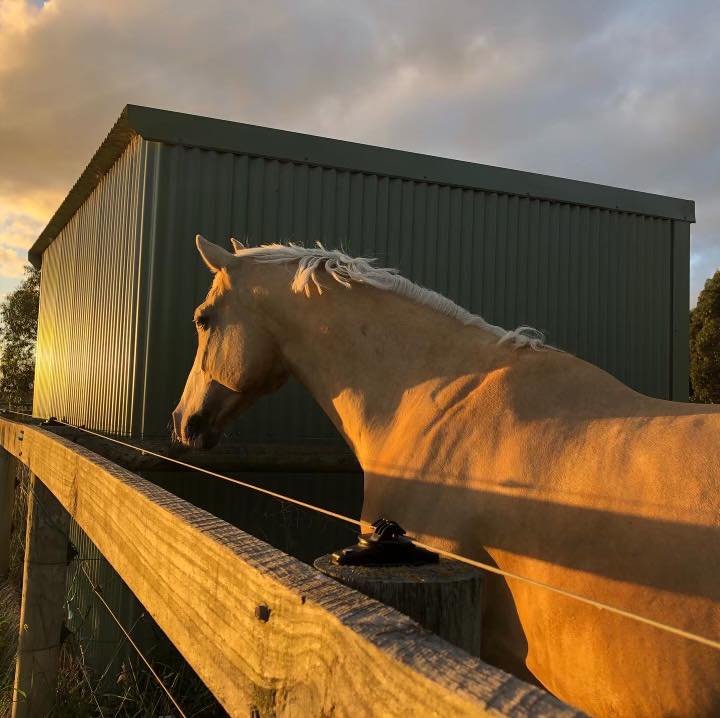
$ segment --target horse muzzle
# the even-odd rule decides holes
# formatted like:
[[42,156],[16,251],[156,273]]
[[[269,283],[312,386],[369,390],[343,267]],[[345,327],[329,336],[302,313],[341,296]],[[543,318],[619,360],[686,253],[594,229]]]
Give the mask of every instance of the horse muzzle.
[[184,422],[181,412],[173,411],[173,420],[175,435],[183,445],[193,448],[202,450],[212,448],[218,443],[220,436],[220,432],[213,429],[207,417],[200,413],[191,414]]

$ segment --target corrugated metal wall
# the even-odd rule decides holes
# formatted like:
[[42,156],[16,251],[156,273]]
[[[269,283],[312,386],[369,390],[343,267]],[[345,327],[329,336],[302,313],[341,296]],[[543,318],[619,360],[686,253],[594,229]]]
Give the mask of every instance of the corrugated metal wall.
[[[38,416],[63,416],[72,422],[115,434],[168,435],[168,418],[181,392],[197,346],[191,313],[207,292],[211,280],[194,247],[197,232],[221,244],[233,236],[254,244],[282,241],[342,247],[352,254],[374,256],[499,326],[533,325],[546,331],[551,342],[603,367],[628,384],[649,395],[681,398],[687,373],[677,361],[686,349],[686,312],[677,296],[687,297],[688,223],[539,199],[255,157],[148,142],[136,137],[43,255],[34,411]],[[221,482],[208,483],[179,474],[149,476],[178,494],[306,560],[353,541],[348,528]],[[233,428],[243,440],[294,441],[309,437],[337,436],[331,424],[299,385],[293,384],[264,399]],[[252,480],[311,502],[357,516],[362,496],[361,476],[264,475]],[[102,670],[112,658],[118,638],[115,629],[99,611],[87,587],[73,579],[68,586],[69,623],[90,652],[91,661]],[[88,567],[129,626],[142,609],[75,523],[71,535]]]
[[[493,323],[509,328],[525,323],[547,331],[550,342],[597,364],[643,393],[669,399],[671,382],[672,221],[615,211],[333,169],[248,156],[151,143],[158,167],[154,265],[146,387],[144,434],[164,433],[169,414],[179,397],[193,357],[196,339],[190,316],[209,288],[210,276],[195,251],[193,240],[196,232],[225,245],[231,235],[254,244],[281,241],[344,247],[349,253],[376,257],[419,283],[439,291]],[[290,386],[266,400],[240,420],[236,431],[247,440],[333,436],[331,424],[311,403],[298,386]]]
[[[664,398],[680,398],[672,347],[683,338],[673,335],[674,229],[678,222],[623,212],[248,156],[134,140],[43,256],[35,409],[39,416],[55,415],[111,433],[165,436],[171,411],[179,397],[194,355],[196,339],[190,317],[209,287],[210,277],[193,246],[196,232],[222,244],[232,235],[254,244],[280,241],[341,246],[352,254],[374,256],[418,282],[444,294],[493,323],[510,328],[525,323],[547,331],[550,342],[595,363],[643,393]],[[336,435],[329,421],[297,384],[291,383],[275,395],[264,399],[232,429],[246,440],[293,440]]]
[[53,415],[111,433],[130,434],[132,423],[140,264],[143,184],[145,176],[146,149],[141,139],[137,137],[43,255],[34,400],[34,414],[44,417]]

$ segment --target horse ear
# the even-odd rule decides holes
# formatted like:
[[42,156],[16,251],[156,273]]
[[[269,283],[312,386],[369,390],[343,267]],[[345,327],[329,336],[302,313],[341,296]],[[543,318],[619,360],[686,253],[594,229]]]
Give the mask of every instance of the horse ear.
[[238,254],[241,250],[245,249],[245,245],[241,242],[237,240],[234,238],[230,238],[230,241],[235,254]]
[[215,273],[232,264],[235,259],[234,255],[228,252],[219,246],[208,241],[199,234],[196,237],[196,246],[203,260],[211,271]]

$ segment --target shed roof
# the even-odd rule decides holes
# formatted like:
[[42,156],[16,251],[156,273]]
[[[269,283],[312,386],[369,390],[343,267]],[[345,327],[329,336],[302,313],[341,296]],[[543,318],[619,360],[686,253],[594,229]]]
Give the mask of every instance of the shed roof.
[[150,141],[244,154],[300,163],[429,182],[615,210],[690,222],[695,222],[695,206],[693,201],[580,181],[379,147],[223,120],[133,105],[127,105],[77,181],[29,251],[29,259],[36,268],[40,266],[42,253],[56,237],[119,157],[133,138],[138,135]]

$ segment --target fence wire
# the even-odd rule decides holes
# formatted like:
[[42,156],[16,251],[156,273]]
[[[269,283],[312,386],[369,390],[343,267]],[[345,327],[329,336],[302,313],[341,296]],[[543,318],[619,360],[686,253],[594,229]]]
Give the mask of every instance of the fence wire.
[[[720,650],[720,641],[676,627],[571,591],[512,572],[507,571],[483,562],[427,544],[409,536],[418,546],[434,551],[444,557],[461,562],[507,579],[521,582],[614,614],[709,647]],[[63,420],[55,419],[59,423],[71,428],[133,450],[141,454],[149,455],[168,462],[268,495],[275,498],[359,527],[362,523],[359,518],[350,517],[225,475],[140,447],[107,435],[74,425]],[[29,416],[20,412],[14,412],[22,415]]]
[[155,680],[165,693],[182,718],[188,718],[162,680],[138,646],[132,638],[130,634],[124,627],[107,602],[102,595],[100,589],[92,580],[83,566],[81,564],[81,570],[88,582],[94,594],[103,605],[122,633],[144,663]]
[[[158,705],[159,699],[155,700],[152,706],[145,705],[145,701],[152,698],[135,672],[131,662],[123,662],[119,677],[126,684],[131,677],[136,693],[144,693],[141,697],[143,704],[135,711],[125,704],[134,702],[127,687],[123,695],[117,695],[102,688],[109,673],[113,668],[125,642],[145,665],[153,679],[181,718],[190,718],[132,636],[135,629],[147,616],[144,611],[127,630],[102,593],[102,586],[89,575],[86,564],[106,563],[103,557],[82,556],[74,544],[68,543],[74,554],[69,560],[67,586],[64,604],[66,618],[74,612],[81,619],[74,622],[73,630],[64,631],[64,639],[72,644],[72,656],[61,655],[61,660],[65,665],[65,670],[61,672],[61,681],[71,685],[61,686],[59,693],[78,691],[74,685],[73,672],[78,672],[100,717],[145,716],[155,718],[161,714],[168,718],[173,717]],[[76,602],[80,587],[79,576],[87,583],[91,594],[111,619],[122,635],[122,639],[118,641],[99,676],[96,669],[91,677],[87,670],[88,659],[82,635],[87,633],[82,630],[92,607],[88,605],[83,614]],[[19,481],[16,487],[23,498],[22,504],[25,514],[31,494],[35,508],[49,525],[64,533],[64,529],[58,526],[33,487],[30,474],[26,471],[23,480]],[[216,701],[203,685],[204,691],[210,700],[207,705],[192,713],[193,716],[226,714],[219,705],[213,710],[212,705]],[[19,515],[16,533],[24,537],[25,515]],[[65,715],[64,709],[75,710],[70,706],[58,706],[60,715]],[[74,696],[77,703],[82,702],[82,696]],[[174,681],[181,675],[177,671]],[[208,707],[212,711],[209,715],[206,711]]]

